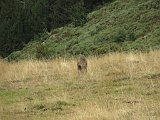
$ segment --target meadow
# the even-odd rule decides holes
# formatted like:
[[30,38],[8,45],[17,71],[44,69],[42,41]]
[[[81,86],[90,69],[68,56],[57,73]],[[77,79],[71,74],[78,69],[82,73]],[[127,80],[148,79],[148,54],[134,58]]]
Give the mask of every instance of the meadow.
[[88,71],[84,74],[77,73],[76,58],[68,59],[61,58],[47,61],[41,61],[33,60],[14,62],[7,62],[3,60],[0,61],[0,120],[159,120],[160,118],[160,51],[153,51],[146,53],[113,53],[98,57],[96,56],[87,58],[88,62]]

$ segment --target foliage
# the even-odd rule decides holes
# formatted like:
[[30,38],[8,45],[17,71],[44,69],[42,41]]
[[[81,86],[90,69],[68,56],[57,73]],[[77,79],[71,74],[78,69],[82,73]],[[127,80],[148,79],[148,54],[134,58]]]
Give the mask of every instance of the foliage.
[[130,31],[124,30],[126,29],[121,29],[120,31],[116,32],[112,39],[113,39],[114,42],[116,42],[120,43],[126,41],[132,41],[136,40],[136,37],[134,33]]
[[14,51],[20,50],[32,39],[40,33],[49,32],[53,29],[64,26],[65,25],[72,22],[76,26],[83,25],[87,20],[87,13],[97,6],[98,5],[102,3],[102,1],[87,1],[83,0],[79,1],[75,0],[67,0],[69,1],[63,0],[37,0],[39,1],[31,0],[1,0],[0,3],[0,36],[1,34],[0,41],[0,55],[4,57],[9,56],[7,55]]
[[46,59],[50,56],[48,56],[48,51],[47,47],[43,44],[38,44],[36,48],[36,58],[39,59]]
[[75,4],[75,5],[71,7],[71,11],[75,11],[72,13],[71,12],[71,17],[70,15],[71,20],[75,27],[78,26],[80,26],[87,22],[87,10],[83,7],[83,3],[79,3]]
[[[62,57],[67,57],[76,56],[81,53],[87,55],[85,56],[91,55],[95,55],[106,54],[111,52],[122,51],[137,51],[139,50],[144,52],[153,49],[160,49],[160,38],[159,36],[160,32],[159,23],[160,13],[160,9],[157,9],[154,4],[154,0],[144,0],[136,1],[128,0],[126,5],[126,1],[120,0],[116,0],[116,1],[106,4],[99,9],[92,12],[87,15],[87,20],[85,24],[81,25],[81,20],[75,19],[76,18],[84,18],[79,14],[70,14],[72,17],[72,23],[62,27],[54,29],[48,34],[42,34],[36,37],[24,47],[21,51],[20,55],[15,58],[19,60],[24,59],[35,59],[37,53],[35,49],[37,45],[36,41],[39,43],[46,42],[45,46],[47,49],[47,59],[51,58]],[[83,13],[86,9],[81,10],[81,7],[74,7],[80,4],[85,6],[85,3],[77,3],[73,5],[71,9],[75,9],[79,10]]]

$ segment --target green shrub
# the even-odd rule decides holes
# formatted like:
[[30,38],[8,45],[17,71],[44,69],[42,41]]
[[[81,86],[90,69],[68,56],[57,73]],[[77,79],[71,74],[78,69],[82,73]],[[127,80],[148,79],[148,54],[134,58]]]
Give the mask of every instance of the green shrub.
[[113,37],[113,41],[116,42],[121,43],[119,42],[124,42],[126,38],[126,33],[125,35],[124,31],[120,31],[116,33]]
[[137,39],[135,34],[133,34],[135,33],[128,29],[119,29],[121,30],[117,30],[119,31],[115,33],[112,38],[114,42],[120,43],[126,41],[135,41]]
[[6,60],[11,61],[18,61],[19,56],[20,58],[21,52],[22,51],[18,51],[11,53],[6,59]]
[[49,53],[47,47],[43,44],[41,43],[37,45],[36,50],[36,58],[40,60],[46,59],[49,58]]
[[130,32],[129,34],[128,32],[127,39],[129,41],[135,41],[137,39],[134,33]]

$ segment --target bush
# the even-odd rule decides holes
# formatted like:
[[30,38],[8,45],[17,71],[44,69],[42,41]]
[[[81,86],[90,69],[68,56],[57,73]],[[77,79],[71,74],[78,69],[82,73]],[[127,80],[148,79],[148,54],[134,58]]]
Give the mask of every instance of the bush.
[[11,53],[6,59],[6,60],[11,61],[18,61],[19,56],[20,58],[21,52],[19,51],[18,51]]
[[126,33],[125,35],[124,31],[120,31],[113,36],[113,41],[116,42],[121,43],[119,42],[124,42],[126,38]]
[[135,35],[132,31],[123,29],[120,29],[112,38],[114,42],[120,43],[126,41],[135,41],[136,40],[136,36]]
[[41,43],[37,45],[36,52],[36,58],[40,60],[46,59],[49,58],[49,53],[47,47],[42,43]]
[[96,51],[96,53],[97,55],[104,54],[109,52],[109,49],[106,47],[99,47]]
[[127,39],[127,40],[131,41],[135,41],[137,39],[134,33],[130,32],[129,34],[128,32]]

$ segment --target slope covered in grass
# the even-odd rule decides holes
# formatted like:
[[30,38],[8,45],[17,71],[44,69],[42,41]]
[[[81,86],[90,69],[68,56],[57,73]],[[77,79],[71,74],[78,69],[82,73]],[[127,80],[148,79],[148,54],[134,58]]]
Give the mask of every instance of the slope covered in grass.
[[144,51],[152,49],[158,49],[160,46],[160,0],[116,0],[113,2],[105,5],[94,11],[88,15],[88,22],[82,26],[75,27],[71,24],[67,26],[60,28],[52,30],[49,34],[45,33],[42,35],[36,37],[33,41],[26,45],[23,50],[13,53],[7,58],[12,60],[17,59],[15,60],[26,59],[35,59],[37,54],[37,46],[43,42],[44,42],[42,51],[38,51],[38,54],[42,54],[42,57],[47,58],[53,58],[61,56],[63,57],[67,57],[75,55],[82,53],[86,55],[92,55],[103,54],[116,51],[123,51],[140,50]]
[[76,61],[75,59],[67,61],[63,59],[60,59],[48,61],[25,61],[10,63],[4,61],[0,61],[0,85],[0,120],[159,120],[160,118],[160,65],[160,51],[154,51],[146,54],[142,53],[133,54],[133,53],[126,54],[122,53],[114,53],[100,58],[94,57],[88,58],[88,72],[85,74],[78,74],[76,67]]

